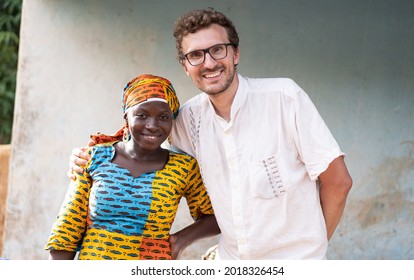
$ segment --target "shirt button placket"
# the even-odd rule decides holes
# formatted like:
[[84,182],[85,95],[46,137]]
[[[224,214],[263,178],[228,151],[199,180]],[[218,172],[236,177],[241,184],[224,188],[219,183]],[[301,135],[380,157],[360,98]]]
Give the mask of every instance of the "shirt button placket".
[[226,158],[228,165],[230,177],[230,182],[232,205],[232,214],[234,222],[236,237],[240,255],[246,248],[246,243],[244,223],[242,208],[243,197],[243,190],[239,187],[241,186],[239,178],[241,178],[240,174],[240,170],[239,166],[237,148],[233,135],[231,132],[231,128],[224,131],[224,143],[226,154]]

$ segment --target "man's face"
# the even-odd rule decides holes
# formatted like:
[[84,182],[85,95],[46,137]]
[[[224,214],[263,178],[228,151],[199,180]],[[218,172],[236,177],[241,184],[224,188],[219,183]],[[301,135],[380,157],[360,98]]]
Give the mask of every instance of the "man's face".
[[[227,46],[227,55],[225,58],[218,60],[214,60],[209,53],[205,53],[205,62],[197,66],[193,66],[185,59],[183,63],[183,66],[187,74],[192,80],[195,85],[202,91],[210,95],[215,95],[224,92],[230,88],[237,89],[236,80],[234,80],[236,73],[235,65],[239,64],[239,50],[234,48],[233,46]],[[229,40],[225,28],[215,24],[207,28],[199,31],[195,33],[189,34],[184,37],[182,43],[182,50],[184,54],[197,50],[207,49],[215,45],[229,43]]]

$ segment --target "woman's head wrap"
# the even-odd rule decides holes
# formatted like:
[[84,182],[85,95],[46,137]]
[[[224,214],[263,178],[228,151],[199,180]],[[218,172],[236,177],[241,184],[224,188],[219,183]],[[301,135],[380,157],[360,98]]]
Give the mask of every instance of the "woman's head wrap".
[[175,118],[177,116],[179,108],[179,102],[174,89],[170,81],[164,78],[148,74],[143,74],[133,79],[124,87],[123,96],[123,102],[122,107],[124,113],[129,108],[133,106],[149,100],[153,98],[162,99],[168,104]]
[[[130,108],[141,103],[153,101],[162,101],[168,104],[175,119],[178,114],[180,104],[174,89],[170,81],[162,77],[156,76],[149,74],[142,74],[128,82],[123,91],[122,102],[122,107],[124,114]],[[95,135],[91,135],[91,138],[96,144],[110,142],[129,138],[129,128],[128,130],[127,122],[115,135],[106,135],[99,133]]]

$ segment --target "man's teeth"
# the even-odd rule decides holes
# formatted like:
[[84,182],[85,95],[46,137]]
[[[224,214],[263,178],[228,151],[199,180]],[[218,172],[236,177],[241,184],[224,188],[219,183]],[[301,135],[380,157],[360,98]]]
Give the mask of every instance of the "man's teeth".
[[213,74],[206,74],[205,77],[208,78],[213,78],[219,76],[220,73],[215,73]]

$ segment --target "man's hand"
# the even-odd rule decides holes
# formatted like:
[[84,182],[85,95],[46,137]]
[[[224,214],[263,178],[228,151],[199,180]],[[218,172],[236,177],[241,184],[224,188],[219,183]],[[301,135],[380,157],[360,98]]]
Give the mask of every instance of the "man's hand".
[[69,158],[69,170],[67,174],[68,177],[73,180],[76,178],[74,174],[75,173],[80,173],[84,171],[82,167],[85,166],[90,158],[89,154],[87,153],[88,147],[93,146],[94,146],[96,142],[90,141],[87,147],[75,148],[72,151],[72,153]]

